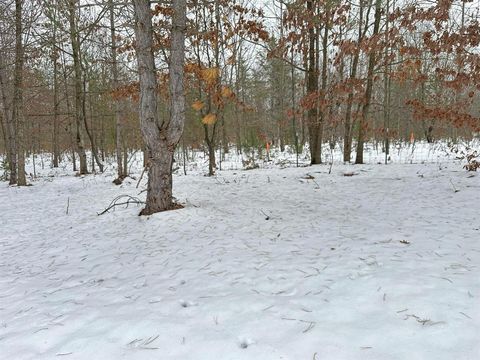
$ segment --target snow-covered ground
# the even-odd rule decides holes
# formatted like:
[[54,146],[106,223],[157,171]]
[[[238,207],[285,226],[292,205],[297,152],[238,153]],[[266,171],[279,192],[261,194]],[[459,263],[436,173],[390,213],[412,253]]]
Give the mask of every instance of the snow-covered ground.
[[136,188],[139,172],[119,187],[112,185],[112,173],[75,177],[62,170],[50,178],[51,169],[37,170],[40,176],[31,187],[17,188],[0,183],[0,360],[82,359],[91,360],[211,359],[421,360],[475,360],[480,358],[480,181],[450,157],[437,156],[433,162],[401,161],[387,165],[372,164],[359,166],[334,164],[330,175],[328,165],[285,169],[272,164],[252,171],[232,170],[222,171],[214,178],[204,177],[201,170],[175,176],[174,194],[186,208],[149,217],[137,217],[140,208],[134,205],[97,216],[116,196],[126,194],[142,198],[146,195]]

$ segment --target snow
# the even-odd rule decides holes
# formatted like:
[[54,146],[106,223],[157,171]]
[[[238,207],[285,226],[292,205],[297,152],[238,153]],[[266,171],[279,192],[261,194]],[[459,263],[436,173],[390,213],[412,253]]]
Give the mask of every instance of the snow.
[[[124,194],[142,198],[146,195],[136,188],[140,169],[119,188],[111,184],[113,173],[75,177],[66,170],[37,169],[40,176],[31,187],[19,188],[0,184],[0,359],[198,359],[288,359],[347,360],[356,359],[399,359],[471,360],[480,358],[480,265],[479,177],[465,171],[451,157],[435,155],[435,160],[422,164],[412,160],[379,166],[373,154],[371,164],[359,166],[334,164],[330,175],[328,165],[295,168],[264,164],[260,170],[223,170],[214,178],[204,177],[201,170],[175,175],[174,193],[186,208],[147,217],[137,217],[140,207],[132,205],[98,216],[116,196]],[[242,164],[227,161],[225,169],[240,168]]]

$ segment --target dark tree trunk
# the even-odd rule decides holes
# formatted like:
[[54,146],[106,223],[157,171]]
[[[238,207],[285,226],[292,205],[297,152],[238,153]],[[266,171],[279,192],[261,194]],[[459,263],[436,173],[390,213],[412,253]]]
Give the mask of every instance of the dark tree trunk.
[[[311,160],[311,164],[321,164],[321,142],[319,138],[321,134],[321,125],[318,118],[318,103],[315,99],[314,105],[310,104],[307,114],[307,121],[309,133],[309,140]],[[312,95],[316,97],[318,92],[318,76],[317,67],[318,58],[317,40],[318,34],[315,30],[315,26],[311,26],[309,30],[308,64],[307,75],[307,96]],[[307,3],[307,11],[313,12],[313,1],[309,0]]]

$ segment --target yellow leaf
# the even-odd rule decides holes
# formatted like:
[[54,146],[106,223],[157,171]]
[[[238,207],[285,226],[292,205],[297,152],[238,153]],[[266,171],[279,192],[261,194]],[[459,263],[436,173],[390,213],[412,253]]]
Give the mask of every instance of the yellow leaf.
[[234,95],[233,91],[228,87],[227,86],[223,86],[221,90],[221,93],[224,98],[232,98]]
[[193,63],[190,62],[190,63],[185,64],[185,72],[190,73],[197,73],[199,70],[199,66],[197,64]]
[[194,110],[199,111],[203,109],[204,105],[204,103],[202,101],[198,100],[192,103],[192,107]]
[[218,68],[214,67],[216,68],[210,68],[202,69],[200,75],[202,79],[203,80],[209,84],[212,84],[216,82],[218,78],[220,73]]
[[202,120],[202,123],[208,125],[212,125],[216,122],[217,118],[218,117],[214,114],[210,113],[211,114],[207,114]]

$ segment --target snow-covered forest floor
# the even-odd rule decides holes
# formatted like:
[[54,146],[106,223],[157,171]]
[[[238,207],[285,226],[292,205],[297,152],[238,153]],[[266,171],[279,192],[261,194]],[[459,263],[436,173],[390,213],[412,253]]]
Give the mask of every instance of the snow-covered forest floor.
[[133,166],[134,175],[117,188],[112,183],[114,172],[75,178],[69,168],[56,171],[37,165],[38,178],[25,188],[8,187],[4,181],[0,186],[0,359],[93,359],[112,360],[190,359],[389,360],[471,360],[480,359],[480,177],[463,170],[461,164],[442,151],[417,152],[389,165],[378,164],[374,154],[367,158],[370,164],[359,166],[334,164],[329,175],[330,165],[284,168],[286,161],[263,163],[260,169],[245,171],[237,163],[227,163],[216,177],[203,177],[203,170],[190,165],[186,177],[180,169],[174,179],[174,194],[185,208],[148,217],[138,217],[140,206],[121,207],[98,217],[116,196],[129,195],[143,199],[145,179],[137,190],[140,165]]

